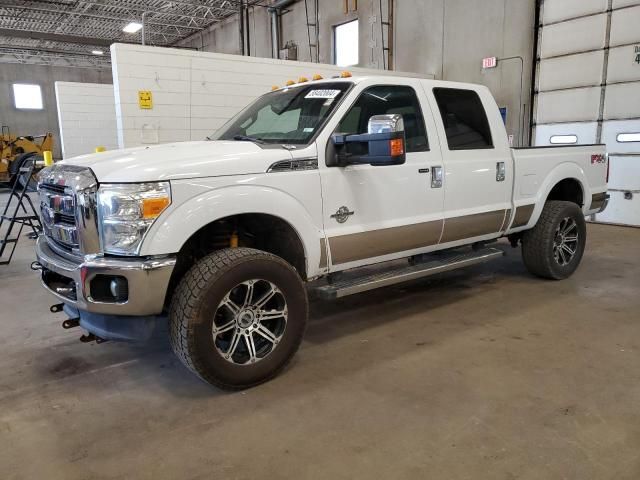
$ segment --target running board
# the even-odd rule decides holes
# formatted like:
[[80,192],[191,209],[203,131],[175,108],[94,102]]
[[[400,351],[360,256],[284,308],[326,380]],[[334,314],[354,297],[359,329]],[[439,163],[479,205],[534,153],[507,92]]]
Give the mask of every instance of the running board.
[[487,262],[506,254],[502,250],[495,248],[485,248],[481,249],[463,252],[458,251],[442,252],[427,256],[434,258],[429,258],[422,262],[414,265],[397,267],[380,272],[356,277],[345,278],[329,284],[320,286],[314,289],[314,293],[323,300],[331,300],[375,289],[421,278],[457,269]]

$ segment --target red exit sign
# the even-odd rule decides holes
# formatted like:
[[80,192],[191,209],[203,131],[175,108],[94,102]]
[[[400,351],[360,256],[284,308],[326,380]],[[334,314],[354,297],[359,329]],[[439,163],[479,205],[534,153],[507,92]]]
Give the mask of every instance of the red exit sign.
[[482,61],[482,68],[484,69],[495,68],[497,65],[497,57],[487,57],[489,58],[484,58]]

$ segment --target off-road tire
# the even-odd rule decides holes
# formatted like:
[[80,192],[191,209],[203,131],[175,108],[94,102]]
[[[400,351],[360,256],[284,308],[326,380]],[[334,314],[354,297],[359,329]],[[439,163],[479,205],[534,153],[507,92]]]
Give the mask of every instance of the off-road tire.
[[[230,248],[214,252],[199,260],[181,279],[172,297],[169,314],[170,340],[174,352],[185,366],[206,382],[225,390],[237,390],[246,389],[272,379],[286,366],[298,349],[304,334],[308,315],[308,302],[304,284],[297,272],[291,265],[275,255],[249,248]],[[252,365],[238,365],[225,360],[215,347],[212,331],[214,314],[224,296],[237,284],[255,278],[262,278],[275,284],[281,291],[287,302],[288,316],[285,332],[280,342],[267,357]]]
[[[586,245],[586,224],[583,213],[577,204],[566,201],[547,201],[535,227],[525,232],[522,238],[522,255],[524,263],[530,273],[543,278],[558,280],[564,279],[573,274],[579,265]],[[569,216],[576,222],[578,233],[578,242],[576,253],[567,265],[559,265],[554,256],[554,239],[560,223]]]

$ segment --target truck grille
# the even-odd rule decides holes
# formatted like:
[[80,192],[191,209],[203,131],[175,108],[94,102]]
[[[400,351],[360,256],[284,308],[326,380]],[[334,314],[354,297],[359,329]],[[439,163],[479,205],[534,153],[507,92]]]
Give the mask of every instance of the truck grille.
[[43,229],[48,242],[73,254],[99,253],[99,243],[96,216],[96,198],[97,184],[94,176],[89,168],[58,164],[44,170],[40,174],[38,188]]

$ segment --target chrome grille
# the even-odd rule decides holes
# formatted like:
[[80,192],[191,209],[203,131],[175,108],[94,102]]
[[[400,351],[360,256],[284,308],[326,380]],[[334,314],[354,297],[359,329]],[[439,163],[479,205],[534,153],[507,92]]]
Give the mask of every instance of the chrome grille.
[[83,254],[96,253],[100,252],[96,217],[97,217],[95,198],[97,189],[97,184],[94,176],[89,168],[57,164],[40,172],[38,188],[43,229],[48,242],[60,247],[73,254]]
[[41,184],[39,188],[41,215],[45,235],[64,247],[70,249],[79,248],[79,243],[75,219],[75,199],[72,192],[61,192],[58,185]]

